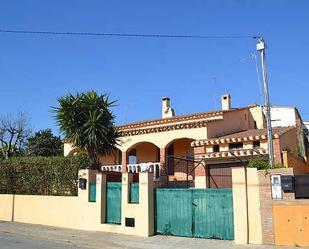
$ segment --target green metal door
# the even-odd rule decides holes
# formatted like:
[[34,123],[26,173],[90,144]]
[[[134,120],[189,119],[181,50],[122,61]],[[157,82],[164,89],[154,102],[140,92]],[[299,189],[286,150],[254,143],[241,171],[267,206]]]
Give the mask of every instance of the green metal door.
[[234,238],[233,208],[232,191],[231,189],[196,189],[192,191],[193,197],[194,214],[193,218],[194,224],[194,229],[193,233],[194,237],[208,238],[212,238],[228,240],[233,240]]
[[106,204],[106,223],[117,224],[121,224],[121,201],[122,183],[120,182],[107,182]]
[[232,189],[156,189],[155,194],[155,218],[156,232],[159,234],[166,234],[178,236],[209,238],[213,238],[229,240],[234,240],[233,210],[232,195]]
[[155,204],[156,220],[156,232],[159,234],[174,235],[190,237],[192,236],[192,194],[191,190],[187,189],[156,189],[156,200]]

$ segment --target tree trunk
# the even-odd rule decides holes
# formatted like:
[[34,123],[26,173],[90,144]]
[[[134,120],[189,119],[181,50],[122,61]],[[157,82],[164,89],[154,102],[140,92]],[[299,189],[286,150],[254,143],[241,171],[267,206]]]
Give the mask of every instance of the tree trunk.
[[90,148],[87,149],[88,155],[88,157],[91,163],[91,168],[94,169],[99,169],[99,165],[98,161],[97,156],[94,150]]
[[9,156],[9,151],[7,149],[5,152],[5,159],[9,159],[10,155]]

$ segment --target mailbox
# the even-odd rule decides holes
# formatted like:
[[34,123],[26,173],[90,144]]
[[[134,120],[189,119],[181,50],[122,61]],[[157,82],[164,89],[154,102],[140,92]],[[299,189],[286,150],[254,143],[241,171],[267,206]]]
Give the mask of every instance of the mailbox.
[[281,187],[283,191],[288,192],[294,192],[294,177],[291,175],[285,175],[283,176],[282,174],[281,179]]
[[128,227],[135,227],[135,220],[136,219],[132,218],[125,217],[125,226]]
[[79,188],[85,190],[87,185],[87,179],[84,178],[80,178],[79,181]]

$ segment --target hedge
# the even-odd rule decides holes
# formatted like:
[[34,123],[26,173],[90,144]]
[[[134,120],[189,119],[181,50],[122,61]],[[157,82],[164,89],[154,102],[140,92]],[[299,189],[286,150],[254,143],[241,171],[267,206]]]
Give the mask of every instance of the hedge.
[[[266,160],[258,159],[254,159],[250,161],[249,162],[248,167],[251,168],[257,168],[259,170],[264,170],[271,169],[271,167],[268,161]],[[284,168],[285,166],[279,163],[275,164],[274,168]]]
[[0,194],[10,194],[39,195],[77,196],[77,192],[78,170],[86,168],[89,168],[90,164],[87,158],[81,155],[69,157],[18,157],[5,160],[0,160]]

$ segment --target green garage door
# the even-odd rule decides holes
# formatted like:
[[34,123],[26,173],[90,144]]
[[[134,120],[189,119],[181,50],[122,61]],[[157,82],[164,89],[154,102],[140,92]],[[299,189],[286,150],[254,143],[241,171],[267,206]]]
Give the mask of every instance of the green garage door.
[[121,224],[121,201],[122,183],[120,182],[107,182],[106,202],[106,223],[117,224]]
[[222,239],[229,240],[234,240],[234,235],[233,212],[232,189],[156,189],[155,192],[156,199],[155,204],[155,210],[156,232],[159,234],[165,234],[179,236]]

